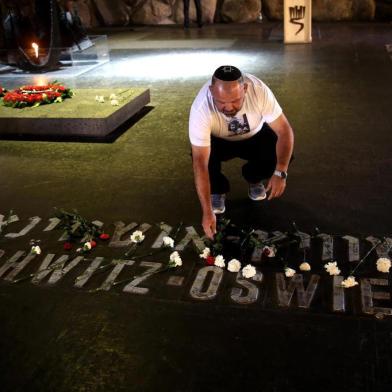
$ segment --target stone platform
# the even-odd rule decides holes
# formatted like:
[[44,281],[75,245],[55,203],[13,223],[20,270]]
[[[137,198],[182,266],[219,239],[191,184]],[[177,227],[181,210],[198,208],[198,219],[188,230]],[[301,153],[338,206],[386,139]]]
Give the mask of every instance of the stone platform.
[[[123,124],[150,102],[150,93],[148,89],[140,88],[118,88],[114,89],[75,89],[73,98],[64,100],[61,104],[54,104],[18,109],[2,106],[0,108],[0,137],[21,136],[78,137],[101,138],[108,135]],[[118,99],[119,106],[111,105],[109,97],[114,93]],[[104,96],[105,102],[101,104],[94,99],[97,95]]]

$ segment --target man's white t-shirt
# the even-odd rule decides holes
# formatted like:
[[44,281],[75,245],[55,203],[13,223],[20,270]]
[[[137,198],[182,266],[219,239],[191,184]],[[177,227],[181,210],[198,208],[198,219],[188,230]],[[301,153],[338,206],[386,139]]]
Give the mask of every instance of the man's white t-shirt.
[[244,74],[244,78],[248,86],[243,105],[241,109],[234,117],[230,117],[218,111],[214,104],[212,96],[209,88],[211,84],[210,80],[203,86],[196,97],[191,107],[189,123],[189,137],[192,145],[197,146],[210,146],[210,141],[211,135],[231,141],[236,141],[249,138],[259,132],[265,122],[270,123],[277,119],[282,113],[282,109],[276,99],[271,90],[260,80],[256,77],[250,74]]

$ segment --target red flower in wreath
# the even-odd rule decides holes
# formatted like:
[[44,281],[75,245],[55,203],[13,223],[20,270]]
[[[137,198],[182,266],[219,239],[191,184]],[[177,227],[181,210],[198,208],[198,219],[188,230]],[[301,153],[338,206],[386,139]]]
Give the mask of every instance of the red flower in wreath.
[[56,83],[46,85],[30,86],[23,86],[15,90],[5,93],[3,100],[4,105],[16,108],[22,108],[28,106],[38,106],[44,104],[49,104],[55,102],[61,102],[65,99],[73,96],[73,92],[64,86]]
[[206,260],[206,264],[209,265],[214,265],[215,261],[215,257],[210,255],[211,256],[207,256]]
[[110,235],[105,233],[101,233],[103,234],[100,234],[99,238],[102,240],[108,240],[110,237]]

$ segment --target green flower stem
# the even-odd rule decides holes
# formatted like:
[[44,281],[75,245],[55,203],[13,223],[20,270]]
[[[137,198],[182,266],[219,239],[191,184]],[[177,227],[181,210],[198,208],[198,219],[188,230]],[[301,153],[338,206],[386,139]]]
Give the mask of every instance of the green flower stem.
[[[31,273],[33,274],[26,275],[20,278],[12,280],[11,283],[19,283],[19,282],[27,280],[36,276],[38,274],[36,273]],[[41,272],[48,271],[46,270],[41,270],[43,271],[39,271]]]
[[373,246],[359,262],[355,268],[351,270],[352,271],[348,274],[351,276],[353,276],[353,275],[357,269],[367,258],[371,253],[374,250],[379,246],[385,242],[385,241],[386,240],[382,241],[381,240]]
[[[282,247],[296,243],[300,242],[299,241],[295,239],[293,239],[281,243],[280,245],[279,243],[279,247]],[[265,242],[260,242],[258,246],[268,246],[273,244],[277,241],[263,241]],[[280,239],[282,238],[281,236]]]
[[[111,267],[112,267],[116,264],[113,261],[107,264],[102,265],[95,270],[91,275],[89,275],[90,278],[103,272],[104,272]],[[80,280],[85,278],[86,276],[85,274],[81,274],[83,275],[77,277],[75,280],[76,282]]]
[[[33,278],[43,272],[49,272],[53,271],[57,269],[57,266],[53,267],[54,266],[51,266],[47,268],[36,272],[23,276],[22,277],[11,281],[11,283],[18,283],[22,281],[29,280],[27,279]],[[90,259],[84,258],[83,257],[83,261],[87,261]],[[91,262],[91,259],[90,260]]]
[[[60,219],[59,228],[63,229],[71,240],[78,238],[82,238],[88,236],[89,240],[99,236],[102,232],[102,228],[99,227],[88,221],[76,212],[68,212],[62,209],[55,208],[56,211],[55,216]],[[78,224],[76,228],[74,228],[74,224]]]
[[[300,245],[303,245],[303,241],[301,236],[297,225],[296,222],[292,222],[292,225],[295,231],[295,233],[300,239]],[[306,251],[311,248],[306,247],[303,247],[303,260],[305,263],[306,259]],[[315,232],[319,233],[320,231],[316,226],[315,231]],[[310,239],[314,238],[317,234],[315,236],[315,234],[310,236]]]
[[141,255],[134,256],[133,255],[132,260],[136,260],[144,257],[149,257],[154,255],[160,252],[162,250],[160,249],[159,251],[146,253]]
[[[295,235],[296,233],[297,235],[300,239],[300,246],[303,245],[303,241],[298,228],[295,222],[292,222],[292,225],[295,231]],[[305,246],[304,248],[304,260],[305,258]]]
[[183,225],[183,222],[181,221],[178,226],[172,238],[173,238],[174,242],[176,240],[179,233]]
[[268,243],[272,244],[277,242],[286,237],[286,234],[282,234],[282,235],[272,239],[269,242],[267,239],[267,243]]
[[136,251],[137,247],[139,244],[140,243],[133,243],[128,251],[125,252],[124,257],[129,257],[133,255]]
[[133,277],[122,280],[113,282],[112,286],[115,287],[121,284],[130,282],[134,280],[135,279],[146,276],[150,276],[163,272],[167,271],[173,268],[173,266],[170,266],[169,264],[167,265],[161,269],[153,273],[149,272],[147,272],[137,275],[131,276]]
[[156,255],[164,251],[165,250],[170,249],[167,247],[162,247],[154,251],[140,255],[134,256],[133,255],[132,259],[135,260],[145,257],[148,257]]
[[124,89],[126,90],[120,92],[117,94],[114,95],[119,96],[120,96],[131,90],[129,87],[128,89]]
[[275,243],[286,237],[286,234],[285,233],[283,234],[282,235],[275,238],[269,239],[271,240],[267,239],[265,241],[260,244],[265,245],[270,245]]
[[251,230],[248,232],[243,240],[240,245],[240,249],[244,248],[243,247],[246,242],[255,231],[253,228],[252,230]]
[[33,278],[38,275],[42,273],[43,272],[48,272],[56,270],[56,267],[53,267],[53,266],[39,271],[35,273],[32,273],[28,275],[22,276],[22,277],[11,281],[11,283],[18,283],[22,281],[29,280],[27,279]]
[[282,257],[280,257],[280,261],[282,262],[283,266],[283,270],[286,270],[284,269],[289,268],[287,263],[287,259],[285,259]]

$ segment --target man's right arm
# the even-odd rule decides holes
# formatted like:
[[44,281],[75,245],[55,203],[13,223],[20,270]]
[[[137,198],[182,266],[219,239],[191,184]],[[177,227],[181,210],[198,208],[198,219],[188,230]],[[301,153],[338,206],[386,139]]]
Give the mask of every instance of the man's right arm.
[[192,145],[192,149],[193,167],[196,190],[199,198],[203,213],[202,224],[205,233],[211,240],[216,232],[216,217],[212,210],[211,201],[210,179],[209,178],[208,165],[210,153],[210,147],[201,147]]

